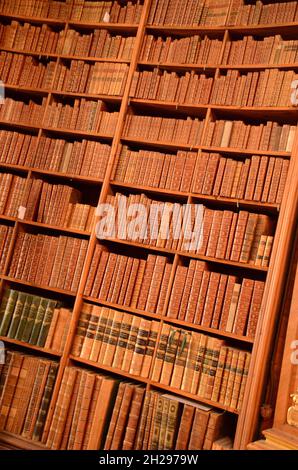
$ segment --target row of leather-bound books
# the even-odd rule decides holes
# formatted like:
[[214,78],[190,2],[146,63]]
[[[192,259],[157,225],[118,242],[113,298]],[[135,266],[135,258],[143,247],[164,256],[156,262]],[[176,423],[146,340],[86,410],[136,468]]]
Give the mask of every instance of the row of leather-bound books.
[[201,195],[230,198],[241,200],[280,204],[284,192],[289,165],[289,160],[275,157],[253,155],[242,160],[227,157],[218,153],[196,152],[179,151],[175,154],[140,149],[136,151],[124,145],[116,156],[111,177],[113,181],[126,183],[135,186],[147,186],[160,189],[166,189],[183,192],[190,192]]
[[0,307],[0,336],[12,339],[50,350],[55,352],[62,353],[68,332],[71,315],[71,311],[67,308],[63,307],[56,301],[52,299],[30,294],[10,288],[4,290]]
[[7,349],[5,352],[5,364],[0,364],[0,431],[5,430],[12,433],[21,435],[26,438],[39,442],[42,436],[46,418],[58,369],[58,362],[47,359],[31,356]]
[[20,51],[26,51],[53,54],[58,54],[70,56],[102,58],[110,58],[126,60],[130,60],[135,42],[135,36],[122,36],[104,29],[97,29],[90,33],[83,34],[71,28],[66,31],[62,30],[58,31],[45,24],[41,26],[28,23],[23,23],[13,20],[10,24],[0,25],[0,41],[1,47],[13,49]]
[[[158,117],[154,115],[128,114],[126,118],[122,136],[124,138],[173,144],[179,147],[180,145],[218,147],[229,147],[239,149],[291,152],[293,145],[296,126],[272,121],[261,122],[257,124],[239,120],[227,120],[219,119],[207,122],[207,129],[203,139],[204,119],[188,117],[182,118]],[[100,100],[96,101],[83,99],[75,99],[67,105],[58,100],[48,105],[46,114],[44,117],[46,101],[45,97],[41,102],[31,100],[27,101],[18,101],[7,97],[0,110],[0,119],[5,122],[11,121],[39,127],[41,123],[46,128],[58,128],[98,133],[111,138],[115,130],[119,114],[117,111],[107,111],[104,102]]]
[[[48,25],[36,26],[29,23],[22,24],[16,20],[9,24],[0,26],[0,43],[3,48],[10,48],[19,51],[25,51],[81,57],[112,58],[124,60],[130,60],[135,40],[134,36],[121,36],[103,29],[83,34],[73,29],[58,31],[54,30]],[[184,38],[166,37],[147,34],[144,39],[140,56],[140,61],[163,63],[207,64],[213,66],[219,63],[223,43],[221,39],[215,39],[202,35],[196,35]],[[261,38],[248,35],[240,39],[234,39],[227,42],[222,59],[222,65],[263,64],[288,64],[297,62],[298,47],[297,40],[284,38],[280,35],[271,36]]]
[[142,10],[142,4],[140,0],[129,1],[124,4],[116,0],[112,1],[107,1],[69,0],[64,1],[56,0],[50,2],[49,0],[42,0],[36,4],[35,0],[1,0],[0,7],[4,14],[11,14],[25,16],[30,16],[53,19],[64,21],[68,20],[73,21],[87,22],[95,23],[93,22],[129,23],[138,23]]
[[[195,105],[213,105],[263,107],[288,107],[292,106],[291,97],[291,84],[298,78],[294,71],[280,71],[276,69],[267,69],[263,71],[241,73],[236,70],[230,70],[216,78],[204,74],[200,74],[193,71],[182,73],[163,71],[156,68],[149,71],[136,71],[130,91],[130,96],[143,99],[165,101],[172,103]],[[0,71],[1,78],[7,85],[45,90],[51,89],[63,92],[123,96],[128,70],[128,65],[123,63],[101,62],[90,64],[81,60],[72,60],[68,63],[58,63],[57,68],[54,60],[43,62],[31,56],[2,52],[2,57]]]
[[88,240],[72,237],[59,235],[57,236],[42,234],[20,232],[17,236],[13,257],[9,269],[9,276],[39,285],[62,289],[69,291],[76,292],[79,285],[88,245]]
[[252,124],[248,121],[236,120],[227,120],[219,119],[208,122],[206,132],[202,140],[203,129],[205,123],[204,119],[188,117],[185,119],[181,118],[159,117],[152,115],[131,114],[126,117],[125,126],[123,132],[123,137],[130,139],[140,139],[144,141],[162,142],[170,143],[178,146],[181,145],[216,147],[228,147],[245,150],[255,150],[291,152],[293,144],[296,126],[287,125],[274,121],[268,121],[264,123]]
[[41,223],[65,227],[73,229],[90,231],[95,217],[95,207],[88,204],[82,204],[81,201],[83,196],[82,192],[68,185],[56,184],[52,184],[37,178],[35,179],[28,179],[8,173],[2,173],[0,176],[0,181],[2,193],[0,200],[0,214],[12,217],[17,217],[28,220],[33,220]]
[[263,64],[288,64],[297,62],[298,56],[298,45],[297,40],[284,38],[280,35],[269,35],[266,37],[260,37],[251,35],[247,35],[240,39],[232,38],[226,43],[223,55],[222,60],[220,61],[223,44],[222,40],[213,38],[206,35],[195,35],[188,37],[179,38],[168,36],[167,37],[161,36],[157,35],[147,34],[144,39],[140,56],[140,60],[144,62],[186,64],[204,64],[213,67],[220,63],[223,65],[239,65],[248,64],[252,65]]
[[110,153],[110,145],[91,140],[67,140],[43,135],[39,138],[34,135],[6,130],[0,130],[0,137],[1,146],[0,153],[0,162],[15,165],[56,172],[73,174],[103,179],[104,177]]
[[47,108],[47,112],[45,115],[46,98],[43,98],[42,102],[30,100],[28,102],[24,101],[20,101],[7,97],[0,110],[0,120],[5,121],[17,122],[39,127],[42,122],[45,127],[86,131],[100,133],[112,137],[115,130],[118,117],[118,112],[109,112],[105,110],[104,104],[101,100],[96,101],[81,99],[75,99],[73,104],[65,104],[59,101],[51,103]]
[[[268,266],[273,241],[274,225],[273,221],[268,215],[251,213],[247,211],[216,210],[200,204],[184,204],[160,201],[152,199],[144,194],[133,194],[126,196],[117,192],[115,196],[108,195],[105,202],[115,208],[116,226],[112,232],[102,233],[102,238],[122,238],[147,245],[196,254],[209,257],[256,265]],[[127,229],[128,217],[122,207],[137,209],[142,212],[142,227],[137,220],[130,222]],[[262,244],[268,241],[265,255]]]
[[248,4],[243,0],[223,0],[219,1],[211,0],[204,0],[200,1],[192,0],[191,2],[175,0],[153,0],[151,4],[148,20],[148,24],[159,25],[181,25],[185,26],[190,25],[214,26],[253,25],[258,25],[276,23],[285,23],[297,21],[298,15],[297,1],[287,2],[273,2],[269,3],[261,1]]
[[148,391],[140,384],[116,379],[107,375],[76,367],[69,366],[65,368],[52,415],[48,411],[56,378],[58,366],[57,362],[46,359],[8,350],[6,354],[6,363],[0,366],[0,385],[1,389],[0,408],[0,430],[5,430],[42,443],[48,448],[66,450],[95,450],[99,449],[112,450],[188,450],[210,450],[225,439],[231,448],[232,441],[229,436],[233,428],[233,422],[226,413],[200,403],[155,390]]
[[71,60],[68,64],[60,63],[56,66],[55,60],[42,62],[37,58],[21,54],[6,52],[1,52],[1,60],[0,75],[2,80],[8,85],[45,90],[53,89],[59,91],[82,93],[90,94],[123,95],[128,69],[127,64],[105,62],[97,62],[92,64],[82,61]]
[[[281,158],[255,155],[247,158],[243,161],[223,156],[217,153],[197,152],[178,151],[176,155],[146,150],[132,151],[128,146],[123,146],[116,156],[112,176],[112,180],[129,184],[133,186],[146,186],[161,189],[166,189],[206,196],[211,196],[274,204],[280,204],[284,192],[289,165],[289,160]],[[2,163],[31,167],[73,174],[91,175],[104,178],[110,147],[93,141],[85,141],[73,143],[48,137],[41,137],[38,147],[36,137],[29,135],[15,133],[8,131],[1,131],[0,140],[3,144],[0,159]],[[31,202],[23,201],[27,179],[3,172],[1,179],[3,190],[0,200],[0,212],[7,215],[15,216],[19,205],[26,207],[30,204],[36,207],[37,201],[33,203],[47,188],[46,183],[40,180],[34,183],[28,194]],[[95,156],[99,150],[97,173],[92,172],[96,162]],[[31,212],[26,214],[26,218],[32,217]],[[53,189],[60,185],[48,185]],[[48,159],[42,158],[45,151]],[[68,192],[70,187],[66,186]]]
[[2,274],[4,271],[5,266],[12,238],[13,232],[13,227],[6,225],[1,224],[0,227],[0,273]]
[[215,77],[193,71],[181,73],[173,72],[155,68],[149,71],[136,71],[130,91],[130,96],[141,99],[174,102],[181,104],[200,105],[210,104],[215,105],[259,107],[291,107],[291,83],[298,78],[294,71],[280,71],[276,69],[268,69],[258,72],[241,72],[237,70],[230,70],[220,76]]
[[[231,332],[241,336],[246,335],[252,338],[255,334],[264,288],[264,282],[219,273],[210,268],[206,263],[196,260],[191,260],[188,266],[178,266],[176,270],[168,310],[164,313],[165,303],[172,266],[165,256],[148,255],[146,259],[134,258],[107,251],[102,251],[98,244],[95,252],[84,291],[85,295],[89,297],[114,304],[160,315],[164,314],[170,318],[177,318],[195,324]],[[114,283],[110,285],[113,277]]]
[[105,307],[96,306],[85,304],[82,310],[73,344],[72,354],[77,357],[136,376],[162,384],[220,404],[232,410],[240,410],[244,392],[250,360],[250,353],[226,345],[224,341],[204,334],[188,330],[164,323],[159,337],[160,322],[143,318],[130,314]]
[[[297,21],[298,14],[296,1],[267,3],[258,0],[255,4],[247,4],[242,0],[221,1],[207,0],[196,1],[192,0],[190,4],[185,1],[181,2],[177,0],[153,0],[149,13],[148,24],[173,25],[199,25],[210,26],[215,25],[222,26],[267,24],[272,23],[285,23]],[[33,0],[22,1],[18,0],[9,1],[3,0],[0,5],[3,13],[65,20],[87,22],[135,23],[139,22],[142,9],[141,1],[130,1],[125,4],[115,1],[107,1],[67,0],[67,2],[42,0],[37,6]]]

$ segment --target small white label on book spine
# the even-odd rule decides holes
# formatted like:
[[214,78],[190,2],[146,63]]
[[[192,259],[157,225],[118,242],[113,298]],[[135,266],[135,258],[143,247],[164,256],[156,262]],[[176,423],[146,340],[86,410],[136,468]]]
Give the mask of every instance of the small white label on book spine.
[[26,211],[26,207],[22,206],[20,206],[18,210],[18,218],[23,220],[25,216]]

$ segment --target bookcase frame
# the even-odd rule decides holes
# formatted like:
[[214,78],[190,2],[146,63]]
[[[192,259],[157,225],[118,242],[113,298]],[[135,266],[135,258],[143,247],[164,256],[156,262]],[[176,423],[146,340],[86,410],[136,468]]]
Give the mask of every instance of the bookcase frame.
[[[167,149],[175,149],[196,150],[199,158],[200,152],[206,150],[228,154],[281,156],[291,158],[285,194],[281,205],[246,201],[236,199],[198,195],[191,192],[185,193],[143,186],[136,187],[150,194],[164,194],[170,198],[183,195],[186,202],[210,200],[231,207],[251,208],[260,207],[265,210],[279,215],[274,244],[269,268],[259,267],[204,257],[198,257],[222,265],[236,266],[244,272],[262,271],[266,276],[266,285],[255,340],[169,318],[165,316],[169,302],[176,268],[182,257],[196,258],[194,256],[174,251],[172,268],[163,315],[155,315],[98,300],[98,304],[113,307],[160,321],[159,336],[164,322],[187,327],[193,330],[206,331],[223,338],[230,338],[252,346],[252,357],[243,404],[238,417],[234,445],[234,449],[244,449],[253,438],[258,424],[259,412],[266,375],[269,366],[268,361],[287,272],[293,230],[297,219],[298,191],[298,130],[296,131],[295,140],[291,156],[287,152],[253,151],[236,149],[199,146],[179,145],[168,142],[145,142],[140,139],[130,139],[121,137],[126,114],[131,103],[140,105],[153,104],[160,111],[178,109],[187,112],[190,106],[158,101],[154,102],[128,97],[134,73],[138,66],[145,63],[138,60],[143,38],[146,32],[161,32],[165,34],[222,33],[223,39],[220,64],[205,67],[214,69],[215,77],[223,70],[245,68],[240,66],[220,65],[230,32],[253,34],[260,31],[276,34],[298,28],[298,23],[245,26],[196,27],[166,26],[158,26],[146,25],[151,0],[145,0],[139,24],[128,24],[86,23],[46,19],[0,14],[0,19],[11,19],[64,27],[65,32],[74,25],[89,30],[102,27],[110,30],[136,34],[136,40],[131,61],[122,61],[130,64],[123,97],[57,92],[52,89],[48,91],[27,90],[41,96],[47,96],[45,115],[53,96],[91,97],[117,103],[120,107],[115,136],[105,139],[111,143],[111,151],[104,180],[78,175],[73,175],[8,164],[0,164],[0,168],[8,170],[23,170],[28,179],[33,175],[49,175],[69,181],[74,180],[86,183],[101,185],[99,203],[104,202],[107,195],[116,189],[135,189],[135,186],[111,180],[113,165],[121,143],[131,142]],[[28,225],[69,233],[75,233],[89,238],[88,249],[78,290],[74,293],[38,285],[47,292],[50,297],[51,292],[68,295],[74,303],[71,324],[63,353],[56,356],[59,360],[58,374],[50,405],[44,433],[47,434],[57,398],[65,367],[72,364],[91,366],[95,369],[110,372],[124,378],[130,378],[144,384],[147,390],[155,388],[206,403],[236,413],[223,406],[179,390],[113,369],[71,355],[72,344],[83,301],[95,301],[83,294],[95,246],[97,242],[94,227],[91,233],[20,220],[13,217],[0,216],[0,222],[4,220],[15,225],[4,272],[0,277],[0,291],[6,282],[13,282],[21,286],[33,286],[28,282],[9,278],[8,268],[13,255],[15,242],[19,230]],[[275,107],[245,108],[235,106],[191,105],[192,112],[197,110],[205,112],[204,135],[213,111],[224,108],[233,116],[251,116],[254,120],[266,115],[298,119],[296,108]],[[1,431],[0,440],[24,449],[41,449],[45,446]],[[61,129],[50,129],[63,136],[104,137],[94,133]],[[39,140],[46,129],[42,123],[37,127],[19,123],[9,123],[13,129],[35,130]],[[168,66],[173,70],[188,69],[205,70],[204,64],[150,64],[161,66]],[[41,352],[54,356],[52,352],[13,340],[1,338],[6,343],[24,347],[33,353]],[[48,54],[56,60],[55,76],[57,71],[59,61],[64,58],[70,59],[89,60],[88,58],[65,56],[61,54]],[[288,64],[274,66],[265,64],[246,66],[245,69],[281,68],[294,67]],[[145,249],[166,253],[170,251],[125,241],[128,246],[141,246]],[[8,90],[19,91],[24,89],[17,86],[7,86]],[[101,59],[91,58],[92,61],[105,61],[118,62],[113,59]],[[31,55],[30,51],[12,51]],[[117,240],[118,245],[124,241]],[[5,127],[7,123],[0,123]],[[153,360],[156,354],[156,345]]]

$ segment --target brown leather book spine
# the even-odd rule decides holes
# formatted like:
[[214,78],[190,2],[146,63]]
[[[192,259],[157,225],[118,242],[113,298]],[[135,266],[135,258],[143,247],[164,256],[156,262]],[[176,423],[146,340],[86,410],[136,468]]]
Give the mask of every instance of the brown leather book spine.
[[195,412],[195,408],[192,406],[188,404],[184,404],[182,415],[179,428],[178,433],[177,439],[175,447],[176,450],[184,450],[188,449],[188,446],[191,432],[193,424],[193,421]]
[[135,387],[132,399],[131,407],[126,427],[126,429],[123,441],[122,450],[131,450],[135,448],[135,440],[142,407],[143,403],[144,394],[145,392],[144,388]]

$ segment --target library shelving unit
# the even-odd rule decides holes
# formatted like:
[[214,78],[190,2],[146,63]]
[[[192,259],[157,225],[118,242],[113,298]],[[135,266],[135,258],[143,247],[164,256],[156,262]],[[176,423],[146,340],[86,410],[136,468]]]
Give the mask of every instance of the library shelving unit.
[[[110,146],[108,158],[101,175],[81,174],[75,171],[63,171],[34,164],[0,163],[1,172],[21,176],[29,180],[38,178],[56,184],[70,184],[84,193],[84,201],[94,207],[119,192],[125,195],[145,193],[150,198],[172,203],[202,203],[215,210],[250,211],[270,216],[276,226],[272,251],[269,266],[261,266],[185,252],[180,249],[161,248],[127,240],[97,240],[94,220],[92,230],[74,229],[0,214],[0,223],[13,229],[4,268],[0,276],[1,293],[9,286],[26,292],[64,300],[73,311],[64,350],[60,353],[4,337],[0,338],[9,347],[59,360],[59,366],[44,432],[47,433],[58,395],[64,371],[68,365],[83,366],[144,384],[147,390],[159,390],[202,403],[231,414],[234,424],[234,449],[244,449],[253,439],[257,428],[268,363],[286,276],[294,225],[297,217],[298,175],[298,131],[293,136],[293,145],[285,150],[249,148],[205,144],[210,124],[217,120],[242,121],[251,125],[264,125],[268,120],[294,127],[297,123],[297,108],[289,103],[288,106],[254,106],[253,102],[249,105],[218,104],[170,101],[163,99],[144,99],[132,95],[136,71],[176,72],[180,76],[186,73],[204,73],[207,78],[219,79],[231,71],[238,71],[240,75],[250,73],[298,71],[298,59],[283,63],[227,63],[225,52],[234,41],[251,37],[257,40],[277,36],[293,42],[297,36],[298,19],[289,21],[283,19],[274,23],[229,25],[228,18],[237,2],[216,2],[225,6],[221,25],[209,23],[194,25],[157,24],[150,20],[150,9],[155,7],[156,1],[144,0],[138,23],[117,23],[74,20],[71,14],[58,18],[44,18],[32,15],[16,14],[5,6],[9,2],[0,1],[0,23],[7,26],[13,21],[36,26],[46,25],[61,36],[62,46],[53,53],[26,50],[26,43],[21,48],[0,46],[3,52],[28,56],[41,63],[55,62],[50,84],[46,90],[6,82],[6,98],[28,103],[29,99],[42,107],[41,117],[34,122],[1,120],[0,129],[32,135],[39,144],[43,138],[64,139],[68,142],[88,140]],[[72,355],[72,347],[83,302],[110,307],[159,322],[159,338],[163,325],[168,324],[203,333],[225,340],[226,344],[251,352],[251,360],[242,407],[238,411],[221,404],[152,380],[137,376]],[[124,145],[135,151],[142,149],[174,154],[179,151],[194,152],[196,165],[204,153],[217,153],[236,162],[243,162],[253,156],[265,156],[290,162],[282,200],[277,202],[264,202],[235,197],[201,194],[190,187],[184,191],[150,185],[139,184],[118,180],[115,176],[115,164]],[[169,317],[167,313],[177,266],[187,266],[192,258],[203,261],[220,272],[266,282],[257,328],[254,338]],[[83,295],[95,249],[99,244],[111,247],[114,252],[121,254],[131,253],[141,257],[150,253],[165,255],[171,260],[172,266],[163,310],[160,315]],[[42,285],[11,277],[9,273],[18,235],[22,233],[67,235],[89,241],[78,288],[74,291]],[[102,62],[128,65],[121,95],[82,92],[58,90],[55,86],[61,68],[69,69],[73,60],[93,66]],[[162,40],[190,38],[196,36],[218,40],[217,58],[214,62],[211,55],[207,63],[182,63],[177,59],[166,61],[144,59],[143,44],[148,36]],[[163,117],[175,119],[191,117],[203,120],[201,137],[194,142],[181,139],[152,140],[146,137],[144,128],[136,137],[125,132],[126,117],[134,115]],[[47,118],[53,105],[71,105],[82,99],[89,101],[101,101],[103,112],[117,113],[114,130],[107,132],[68,128],[61,122],[53,128],[49,125]],[[70,29],[83,34],[103,30],[115,35],[135,38],[130,57],[122,59],[63,54]],[[2,431],[0,440],[16,447],[26,449],[43,449],[45,445]],[[78,3],[74,0],[66,3],[70,9]],[[152,360],[157,354],[157,341]],[[167,3],[160,0],[160,5]]]

